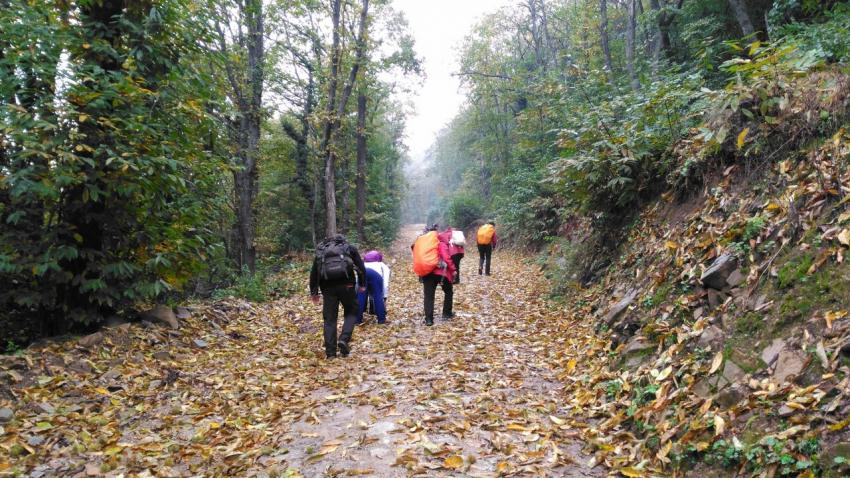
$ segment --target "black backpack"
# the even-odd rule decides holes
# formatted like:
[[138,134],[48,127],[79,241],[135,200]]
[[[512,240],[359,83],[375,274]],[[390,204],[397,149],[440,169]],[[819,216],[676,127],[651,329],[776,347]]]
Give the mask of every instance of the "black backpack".
[[322,242],[317,246],[316,253],[316,258],[318,262],[319,272],[320,278],[325,281],[333,281],[354,279],[353,260],[351,256],[349,244],[343,238],[332,238]]

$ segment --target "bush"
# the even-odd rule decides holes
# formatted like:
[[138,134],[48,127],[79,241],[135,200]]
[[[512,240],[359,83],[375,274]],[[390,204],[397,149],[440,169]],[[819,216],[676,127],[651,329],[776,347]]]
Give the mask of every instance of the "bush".
[[497,218],[501,231],[500,236],[514,243],[535,247],[543,245],[548,237],[554,236],[557,232],[560,219],[558,215],[560,198],[555,195],[547,185],[541,182],[543,175],[541,169],[520,169],[503,180],[504,185],[494,196],[494,210],[498,211]]
[[289,297],[302,289],[308,278],[310,262],[294,260],[280,265],[270,261],[263,262],[258,265],[257,270],[253,275],[248,274],[246,270],[243,274],[234,276],[229,286],[217,289],[213,292],[212,297],[218,300],[230,297],[236,297],[259,303]]
[[[122,11],[120,20],[106,28],[95,15],[80,22],[63,22],[52,2],[18,2],[0,11],[0,26],[4,42],[0,65],[0,284],[0,312],[5,318],[40,317],[41,323],[30,324],[35,335],[62,333],[76,326],[87,326],[108,315],[182,287],[205,266],[206,257],[220,247],[208,226],[216,221],[211,217],[220,209],[226,165],[207,152],[206,143],[215,133],[201,106],[206,100],[203,76],[191,67],[195,32],[187,11],[170,2],[144,13],[128,8]],[[114,9],[112,3],[86,2],[93,9]],[[61,89],[42,79],[63,77]],[[104,38],[106,32],[115,37],[114,42]],[[63,62],[67,71],[58,71]]]
[[811,24],[797,22],[789,23],[778,28],[776,34],[785,37],[785,41],[796,45],[801,50],[812,52],[818,58],[830,62],[839,62],[846,63],[850,62],[850,22],[850,3],[842,3],[837,5],[832,9],[824,13],[822,22]]
[[449,198],[446,209],[445,218],[449,225],[461,229],[465,229],[479,219],[484,215],[484,205],[478,197],[468,193],[457,193]]

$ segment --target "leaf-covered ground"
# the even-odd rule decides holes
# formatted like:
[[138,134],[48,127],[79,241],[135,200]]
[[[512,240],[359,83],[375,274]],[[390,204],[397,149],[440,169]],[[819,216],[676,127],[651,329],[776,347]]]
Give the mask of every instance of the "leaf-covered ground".
[[[593,334],[579,324],[566,325],[566,312],[543,300],[547,287],[529,257],[505,251],[495,253],[493,277],[476,275],[477,257],[471,253],[462,264],[463,283],[456,289],[456,318],[426,328],[422,323],[420,284],[410,271],[408,246],[416,230],[409,228],[395,247],[390,261],[395,273],[389,305],[389,325],[379,326],[372,319],[355,330],[351,357],[329,361],[322,358],[320,309],[301,296],[258,307],[235,301],[199,306],[176,332],[154,325],[132,324],[104,330],[103,341],[84,348],[77,339],[42,346],[1,362],[6,379],[0,383],[0,473],[47,476],[600,476],[605,473],[581,453],[581,424],[567,411],[564,382],[572,383],[575,363],[564,344]],[[438,289],[438,311],[443,295]]]

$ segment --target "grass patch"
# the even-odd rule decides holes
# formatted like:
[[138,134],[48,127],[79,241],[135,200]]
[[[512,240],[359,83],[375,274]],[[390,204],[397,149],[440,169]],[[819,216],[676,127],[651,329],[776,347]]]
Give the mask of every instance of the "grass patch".
[[217,300],[229,297],[243,298],[249,301],[259,303],[288,297],[296,293],[303,288],[308,278],[309,264],[301,262],[290,262],[277,269],[269,267],[259,267],[255,275],[246,275],[236,278],[229,287],[218,289],[213,292],[212,297]]

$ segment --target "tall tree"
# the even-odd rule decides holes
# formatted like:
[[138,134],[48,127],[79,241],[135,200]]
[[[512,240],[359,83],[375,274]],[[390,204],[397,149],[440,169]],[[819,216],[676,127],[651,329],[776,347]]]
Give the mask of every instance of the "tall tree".
[[218,48],[229,86],[228,95],[237,112],[230,125],[235,145],[235,153],[238,163],[233,173],[236,220],[234,227],[235,244],[234,257],[240,269],[253,273],[256,268],[255,226],[253,205],[257,195],[259,142],[262,119],[262,99],[264,83],[264,10],[262,0],[234,0],[234,4],[211,2],[214,12],[214,24],[217,34]]
[[666,0],[650,0],[650,5],[652,9],[656,11],[658,40],[654,54],[657,60],[661,54],[668,55],[672,55],[671,28],[674,20],[675,20],[677,13],[683,6],[684,0],[675,0],[675,4],[668,4]]
[[636,5],[640,0],[627,0],[627,5],[628,9],[627,18],[626,49],[625,48],[626,64],[632,89],[636,91],[640,89],[640,83],[637,77],[635,65],[636,18],[637,16],[636,9]]
[[751,36],[755,31],[752,22],[745,6],[742,0],[727,0],[734,13],[737,22],[741,29],[743,36]]
[[609,76],[613,74],[613,69],[611,53],[609,45],[608,23],[607,0],[600,0],[599,4],[600,16],[600,38],[605,64]]
[[367,196],[366,185],[367,151],[366,121],[367,113],[367,95],[365,90],[365,86],[361,85],[358,92],[357,103],[356,150],[357,163],[356,168],[356,228],[359,239],[362,241],[366,241],[365,224],[366,200]]
[[328,82],[328,95],[325,114],[322,142],[322,148],[325,160],[324,175],[326,218],[325,232],[328,237],[337,233],[336,170],[336,161],[337,153],[334,138],[344,114],[365,55],[369,0],[362,0],[358,31],[355,43],[355,58],[341,92],[338,97],[337,90],[340,78],[340,65],[342,57],[341,34],[341,0],[332,0],[332,21],[333,29],[330,71]]

